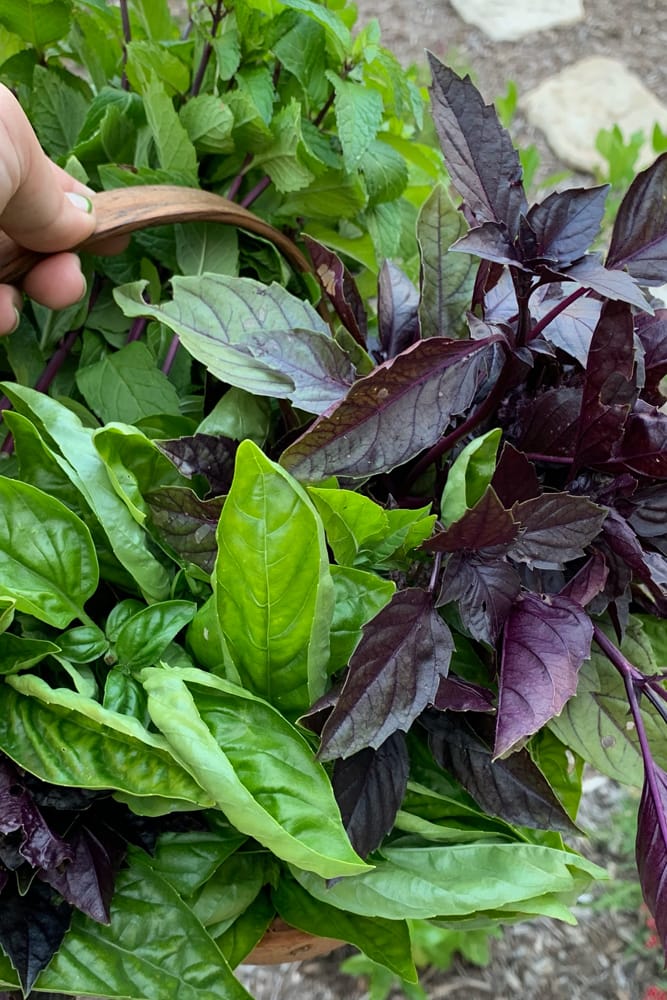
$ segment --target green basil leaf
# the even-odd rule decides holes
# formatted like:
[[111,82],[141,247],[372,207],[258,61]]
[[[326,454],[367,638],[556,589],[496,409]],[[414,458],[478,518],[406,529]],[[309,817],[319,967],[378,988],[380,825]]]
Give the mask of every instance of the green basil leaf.
[[105,635],[96,625],[87,625],[73,628],[59,635],[58,641],[62,657],[73,663],[88,663],[102,656],[107,652],[109,644]]
[[501,428],[496,428],[468,443],[457,457],[450,468],[441,501],[441,517],[444,527],[448,527],[463,517],[467,510],[475,506],[489,486],[496,467],[496,457],[502,433]]
[[237,830],[253,837],[279,857],[332,878],[368,869],[353,851],[345,834],[327,774],[313,756],[311,749],[298,731],[267,703],[236,686],[200,670],[146,669],[140,677],[149,695],[149,710],[154,723],[166,738],[176,756],[209,793]]
[[275,909],[267,891],[262,891],[249,906],[231,925],[225,932],[215,938],[216,942],[225,956],[231,967],[234,968],[244,960],[263,937],[275,917]]
[[8,410],[3,412],[3,420],[13,437],[20,479],[36,487],[56,499],[66,504],[69,508],[81,513],[81,496],[59,464],[56,456],[46,443],[33,423],[26,417],[14,410]]
[[271,420],[271,402],[265,397],[255,396],[239,388],[230,387],[197,428],[197,433],[219,434],[240,442],[247,438],[261,446],[268,436]]
[[147,74],[147,82],[142,88],[142,93],[147,121],[157,149],[160,168],[164,170],[181,172],[188,176],[195,184],[198,172],[198,164],[196,151],[187,133],[180,120],[165,86],[153,71],[149,70]]
[[[193,144],[199,153],[233,153],[234,145],[231,136],[234,124],[234,117],[230,107],[214,94],[201,94],[189,99],[179,111],[179,118]],[[213,267],[206,267],[201,270],[218,271]],[[184,273],[201,273],[196,271],[190,271],[184,267]],[[219,233],[226,227],[215,226]],[[183,232],[187,233],[188,227],[183,227]],[[216,225],[203,223],[207,227]]]
[[334,595],[323,529],[316,511],[303,488],[277,464],[270,461],[251,441],[244,441],[238,447],[234,479],[217,527],[218,553],[214,573],[214,585],[220,629],[244,685],[294,716],[306,710],[325,688]]
[[246,838],[230,827],[224,830],[178,833],[165,833],[159,837],[152,857],[152,866],[162,877],[166,879],[181,896],[190,897],[208,883],[220,867],[232,856],[236,856],[236,852]]
[[238,851],[218,866],[189,902],[193,912],[214,937],[224,932],[221,925],[225,925],[224,930],[245,911],[257,897],[263,886],[271,880],[271,874],[276,865],[274,859],[264,851]]
[[27,483],[0,477],[0,586],[4,595],[14,599],[18,610],[28,612],[40,620],[64,629],[75,618],[86,620],[84,604],[96,589],[99,577],[97,559],[90,533],[84,523],[63,504]]
[[183,274],[194,276],[207,272],[237,276],[239,267],[238,235],[235,229],[217,223],[201,222],[176,225],[176,250],[178,263]]
[[129,853],[129,867],[121,871],[116,883],[109,926],[98,924],[76,912],[69,930],[58,953],[36,982],[38,991],[66,992],[109,998],[144,1000],[162,1000],[166,997],[193,1000],[252,1000],[235,977],[219,949],[175,890],[153,867],[149,858],[136,848]]
[[510,907],[520,911],[524,903],[530,906],[535,898],[555,893],[570,896],[573,904],[581,890],[581,879],[605,877],[604,871],[573,852],[524,843],[484,843],[476,844],[386,848],[373,871],[342,880],[332,885],[314,874],[292,869],[293,876],[314,897],[332,906],[358,914],[396,920],[408,918],[426,919],[435,917],[450,918]]
[[383,116],[383,100],[379,92],[356,81],[344,80],[330,71],[327,75],[335,90],[334,107],[337,125],[345,163],[348,172],[352,173],[370,147],[378,132]]
[[35,67],[33,79],[33,92],[30,110],[32,123],[43,147],[52,159],[67,155],[74,145],[80,129],[86,117],[88,102],[80,88],[80,80],[76,80],[76,85],[70,84],[62,74],[39,65]]
[[105,423],[118,420],[130,424],[140,419],[163,413],[180,415],[179,398],[175,388],[164,373],[156,368],[154,356],[145,344],[137,341],[129,344],[91,365],[77,370],[77,385],[90,409],[97,413]]
[[117,789],[135,796],[157,797],[180,801],[197,807],[210,806],[213,801],[176,761],[163,738],[146,730],[137,720],[105,709],[93,700],[66,689],[54,689],[34,675],[13,675],[0,688],[0,748],[25,770],[53,784],[96,789]]
[[123,666],[135,671],[155,664],[177,634],[190,623],[196,611],[196,604],[188,601],[172,600],[151,605],[141,610],[124,623],[119,632],[115,644],[115,650],[118,660]]
[[107,710],[137,719],[145,727],[149,725],[150,719],[147,709],[147,699],[145,691],[137,679],[129,675],[123,669],[114,667],[108,673],[105,680],[102,706]]
[[373,618],[390,600],[396,589],[394,582],[382,578],[373,573],[347,567],[334,565],[330,568],[335,590],[335,603],[331,634],[331,648],[328,672],[333,673],[346,666],[362,635],[363,626]]
[[42,393],[19,385],[5,383],[1,386],[16,408],[25,412],[36,422],[38,430],[57,445],[61,453],[57,458],[59,465],[84,498],[96,516],[118,560],[128,571],[149,600],[162,600],[169,595],[170,578],[167,571],[152,553],[147,536],[135,522],[125,505],[117,495],[110,481],[104,464],[93,444],[92,433],[71,410]]
[[412,956],[409,928],[405,920],[387,920],[380,918],[371,918],[349,913],[314,898],[296,882],[284,876],[272,894],[272,898],[279,915],[290,925],[319,936],[338,939],[354,945],[372,959],[409,982],[417,982],[417,974]]
[[142,93],[153,73],[164,86],[166,92],[170,97],[187,91],[190,81],[190,74],[187,66],[162,43],[140,39],[133,39],[126,45],[126,58],[125,71],[129,82],[137,92]]
[[0,597],[0,634],[4,633],[9,628],[13,622],[16,608],[16,601],[12,598]]
[[43,0],[26,0],[18,5],[12,0],[0,0],[0,24],[29,43],[33,47],[40,51],[50,44],[64,38],[70,29],[71,19],[71,0],[52,0],[46,4]]
[[470,305],[474,281],[478,266],[478,259],[463,253],[447,254],[446,250],[469,229],[462,214],[456,209],[445,187],[438,183],[424,203],[419,215],[417,233],[422,265],[421,294],[419,313],[422,337],[460,337],[466,312]]
[[47,640],[24,638],[5,631],[0,636],[0,674],[8,675],[30,668],[43,660],[46,656],[59,653],[61,647]]

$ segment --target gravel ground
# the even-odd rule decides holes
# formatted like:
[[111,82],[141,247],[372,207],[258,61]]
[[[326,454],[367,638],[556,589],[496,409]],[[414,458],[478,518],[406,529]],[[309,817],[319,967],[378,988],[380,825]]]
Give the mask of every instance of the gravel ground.
[[[661,101],[667,102],[667,0],[585,0],[586,20],[580,24],[546,31],[514,42],[494,43],[478,30],[462,23],[446,0],[410,3],[405,0],[357,0],[361,22],[378,17],[384,43],[406,63],[423,62],[425,47],[461,72],[470,72],[488,102],[505,93],[508,80],[515,80],[521,95],[569,64],[593,54],[619,57]],[[599,910],[591,899],[582,899],[577,910],[578,925],[573,927],[549,920],[537,920],[507,928],[503,938],[492,943],[492,964],[481,969],[458,962],[449,971],[427,969],[421,982],[430,1000],[640,1000],[661,975],[661,963],[656,949],[647,948],[643,915],[636,908]],[[275,967],[241,967],[238,975],[258,1000],[368,1000],[367,982],[340,973],[340,961],[351,951],[339,950],[327,958]],[[616,785],[595,775],[588,776],[581,821],[583,828],[597,835],[595,845],[577,845],[588,856],[614,873],[622,862],[604,842],[623,794]],[[558,166],[540,134],[531,129],[519,113],[512,124],[512,134],[520,145],[535,141],[548,171]],[[391,1000],[404,995],[396,991]]]

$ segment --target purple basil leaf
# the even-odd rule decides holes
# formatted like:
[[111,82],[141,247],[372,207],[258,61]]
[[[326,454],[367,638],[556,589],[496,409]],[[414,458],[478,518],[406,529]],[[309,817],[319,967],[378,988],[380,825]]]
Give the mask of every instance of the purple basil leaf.
[[609,570],[603,555],[600,551],[595,551],[587,561],[560,591],[561,596],[566,597],[583,607],[585,607],[604,590],[608,578]]
[[367,747],[378,749],[390,735],[399,730],[407,732],[414,721],[434,698],[440,677],[447,675],[454,644],[448,627],[433,607],[432,595],[426,591],[414,588],[397,592],[388,604],[363,628],[363,636],[352,657],[340,697],[324,727],[319,755],[321,759],[346,758]]
[[627,521],[638,535],[656,547],[663,555],[667,555],[667,484],[661,483],[639,491],[631,498],[631,512]]
[[509,268],[483,261],[479,269],[474,298],[472,304],[473,309],[478,305],[482,308],[484,320],[490,323],[508,322],[517,316],[517,304],[516,293]]
[[456,600],[462,622],[473,638],[493,646],[520,590],[520,579],[516,569],[503,559],[495,557],[473,556],[463,553],[455,553],[448,561],[442,577],[441,588],[436,604],[440,606]]
[[554,262],[558,268],[567,267],[584,256],[598,233],[602,222],[609,185],[599,187],[572,189],[551,194],[541,203],[531,207],[526,217],[537,239],[536,258]]
[[323,695],[311,706],[309,710],[298,719],[298,724],[319,736],[321,735],[325,723],[329,717],[340,695],[342,688],[342,682],[339,682]]
[[532,499],[540,494],[540,485],[534,465],[528,460],[524,453],[519,451],[508,442],[505,441],[490,484],[504,507],[508,509],[515,503]]
[[[603,539],[608,549],[616,558],[616,562],[621,567],[621,583],[630,582],[625,573],[630,573],[647,585],[659,603],[663,604],[665,593],[664,581],[665,565],[665,557],[658,553],[649,553],[645,552],[634,531],[628,522],[614,510],[610,510],[603,529]],[[667,614],[667,605],[661,608],[662,614]]]
[[182,475],[189,478],[200,474],[207,479],[214,494],[218,495],[228,493],[234,470],[234,461],[238,443],[227,437],[199,433],[189,437],[157,441],[156,445],[173,463]]
[[645,901],[656,922],[656,927],[667,961],[667,774],[652,761],[647,762],[642,795],[638,813],[638,823],[636,841],[636,858],[640,881]]
[[48,886],[39,880],[33,880],[24,896],[15,891],[11,891],[9,886],[3,891],[0,909],[0,944],[9,958],[19,978],[25,996],[29,993],[39,974],[49,963],[59,948],[70,924],[72,908]]
[[378,332],[383,355],[386,360],[392,358],[420,339],[419,302],[419,292],[407,276],[391,261],[385,259],[380,270],[378,282]]
[[145,498],[151,513],[151,525],[157,537],[180,559],[198,566],[208,575],[212,572],[217,553],[216,530],[223,504],[223,498],[215,498],[205,501],[199,499],[193,491],[179,487],[166,487],[147,494]]
[[529,591],[519,595],[505,624],[499,687],[498,715],[494,756],[501,756],[522,743],[560,713],[566,702],[576,691],[579,667],[589,657],[593,628],[589,617],[577,603],[559,595],[543,598]]
[[620,205],[614,225],[606,267],[623,269],[644,285],[659,285],[667,281],[667,204],[665,200],[665,189],[667,185],[667,154],[662,154],[651,166],[636,176]]
[[314,482],[336,475],[362,477],[390,470],[406,462],[437,441],[455,416],[467,411],[477,392],[479,385],[487,379],[493,361],[495,342],[452,341],[441,338],[432,338],[417,343],[355,383],[343,401],[314,422],[308,431],[286,449],[281,458],[284,467],[299,479]]
[[634,305],[643,310],[651,311],[648,302],[632,276],[625,271],[611,270],[603,266],[596,255],[588,254],[583,258],[565,271],[562,276],[570,279],[610,300],[625,302]]
[[23,786],[17,771],[7,760],[0,760],[0,834],[17,834],[20,839],[18,849],[21,856],[34,868],[54,868],[70,860],[72,856],[71,848],[64,840],[50,829],[31,795]]
[[[599,320],[602,304],[599,299],[586,295],[576,299],[548,323],[542,332],[542,337],[555,347],[565,352],[578,361],[581,366],[585,368],[593,332]],[[546,316],[566,297],[568,285],[553,283],[543,287],[544,294],[540,296],[539,291],[531,297],[530,303],[531,313],[538,322]]]
[[508,431],[523,451],[557,457],[572,457],[581,408],[581,389],[565,386],[546,390],[533,398],[524,398],[516,408],[514,424],[508,427]]
[[458,780],[468,792],[486,812],[513,824],[572,833],[578,831],[541,772],[532,760],[527,750],[523,749],[502,760],[494,760],[491,751],[493,736],[493,722],[488,718],[456,715],[449,713],[439,718],[429,712],[425,722],[429,735],[429,743],[435,760]]
[[404,733],[396,731],[377,750],[366,748],[347,758],[336,760],[333,770],[332,785],[346,831],[354,849],[363,859],[376,849],[392,828],[406,790],[409,772],[409,761]]
[[515,541],[519,530],[519,526],[512,513],[504,508],[492,487],[489,486],[475,506],[467,510],[463,516],[448,528],[435,534],[422,545],[425,550],[435,552],[454,552],[460,550],[477,551],[487,548],[505,548]]
[[665,398],[659,387],[660,382],[667,373],[667,309],[658,309],[652,317],[642,313],[635,318],[635,330],[644,352],[644,364],[645,382],[642,393],[649,403],[659,406],[663,404]]
[[[81,825],[68,840],[74,854],[71,862],[59,868],[41,871],[39,877],[57,891],[69,903],[98,923],[109,924],[109,910],[115,882],[116,859],[99,840],[93,831]],[[106,831],[108,837],[111,831]]]
[[363,301],[353,277],[336,253],[306,234],[303,237],[314,265],[316,276],[344,326],[362,347],[366,347],[367,320]]
[[433,704],[435,708],[442,711],[447,710],[458,712],[490,712],[494,710],[495,696],[489,689],[454,675],[450,673],[447,677],[441,678]]
[[505,227],[495,222],[487,222],[473,229],[457,240],[450,248],[450,251],[468,253],[493,262],[521,267],[520,259]]
[[599,533],[607,511],[583,497],[562,493],[551,493],[513,505],[512,514],[522,528],[518,538],[511,547],[508,554],[511,559],[525,562],[529,565],[544,568],[559,566],[583,556],[585,549]]
[[634,379],[634,337],[633,318],[630,308],[623,303],[607,302],[604,306],[592,339],[587,363],[576,449],[576,467],[599,464],[608,460],[617,450],[628,415],[636,394]]
[[617,456],[624,468],[641,475],[655,479],[667,479],[667,414],[637,399],[633,410],[629,415],[625,424],[623,436]]
[[527,207],[522,181],[522,168],[508,132],[501,126],[495,108],[486,104],[468,76],[462,79],[429,53],[428,57],[432,75],[431,96],[433,117],[452,182],[464,201],[467,215],[478,225],[488,222],[504,223],[511,237],[518,235],[520,215]]

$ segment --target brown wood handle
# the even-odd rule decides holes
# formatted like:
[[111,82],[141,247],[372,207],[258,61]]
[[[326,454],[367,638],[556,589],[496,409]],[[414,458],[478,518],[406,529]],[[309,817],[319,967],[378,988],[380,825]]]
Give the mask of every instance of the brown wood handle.
[[[173,185],[147,185],[125,187],[99,193],[94,196],[97,225],[93,235],[74,249],[95,253],[98,246],[111,237],[126,235],[152,226],[177,222],[210,221],[237,226],[271,241],[297,270],[304,272],[312,271],[311,265],[291,239],[249,211],[223,197],[210,192]],[[36,263],[43,259],[45,255],[18,246],[0,232],[0,283],[17,284]]]

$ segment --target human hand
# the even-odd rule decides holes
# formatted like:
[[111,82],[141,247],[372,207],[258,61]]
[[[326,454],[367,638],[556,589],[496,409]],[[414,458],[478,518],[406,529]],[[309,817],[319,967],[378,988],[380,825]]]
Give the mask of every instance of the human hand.
[[[22,109],[10,91],[0,84],[0,228],[19,245],[50,255],[32,268],[22,283],[23,292],[51,309],[61,309],[78,301],[86,294],[86,283],[76,253],[61,252],[79,244],[92,234],[96,224],[91,191],[52,162],[43,151]],[[23,300],[22,292],[13,286],[0,284],[0,335],[10,333],[18,326]]]

